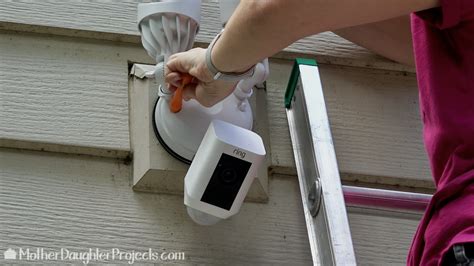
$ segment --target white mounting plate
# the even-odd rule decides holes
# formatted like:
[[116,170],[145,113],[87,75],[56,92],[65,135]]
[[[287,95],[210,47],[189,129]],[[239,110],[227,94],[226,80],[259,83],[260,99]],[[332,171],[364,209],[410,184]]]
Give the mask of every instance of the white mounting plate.
[[[154,68],[154,66],[138,64],[134,64],[131,71],[131,76],[129,80],[129,97],[130,129],[131,148],[133,155],[133,189],[137,191],[172,194],[183,194],[184,184],[184,177],[189,166],[169,155],[159,143],[155,135],[152,122],[152,114],[155,103],[158,97],[158,88],[152,79],[146,79],[145,74]],[[256,90],[253,96],[250,103],[253,109],[254,119],[253,129],[262,137],[268,155],[265,166],[260,168],[258,175],[255,179],[246,198],[247,201],[258,202],[267,202],[268,198],[268,168],[270,161],[270,151],[268,131],[268,119],[266,115],[266,92],[263,90]]]

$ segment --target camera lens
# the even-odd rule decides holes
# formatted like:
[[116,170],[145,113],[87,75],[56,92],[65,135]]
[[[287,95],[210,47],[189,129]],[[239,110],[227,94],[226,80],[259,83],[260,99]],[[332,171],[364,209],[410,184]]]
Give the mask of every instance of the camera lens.
[[223,170],[220,175],[222,181],[225,183],[229,184],[233,182],[237,179],[237,174],[235,170],[230,168],[227,168]]

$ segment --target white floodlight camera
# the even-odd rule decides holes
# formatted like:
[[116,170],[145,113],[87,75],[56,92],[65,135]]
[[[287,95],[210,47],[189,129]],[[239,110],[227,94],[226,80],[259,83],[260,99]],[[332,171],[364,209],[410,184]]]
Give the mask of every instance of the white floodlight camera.
[[[210,108],[205,107],[194,100],[184,101],[180,112],[176,113],[170,112],[169,103],[172,93],[168,91],[164,79],[164,65],[171,54],[188,50],[193,46],[195,36],[199,29],[201,0],[164,0],[156,2],[138,4],[138,26],[142,39],[142,43],[148,54],[156,60],[157,64],[155,70],[145,76],[155,78],[159,88],[159,92],[152,117],[156,136],[162,146],[174,157],[186,163],[191,165],[185,179],[185,202],[188,207],[188,212],[195,221],[201,224],[209,224],[237,213],[254,178],[261,161],[260,157],[264,156],[265,152],[262,142],[259,136],[251,131],[253,123],[253,116],[248,99],[252,94],[253,87],[264,82],[268,75],[268,60],[266,59],[256,65],[254,75],[250,78],[239,81],[233,93],[223,100]],[[236,194],[234,198],[227,199],[231,206],[222,207],[205,201],[210,194],[200,195],[202,188],[206,188],[213,183],[214,172],[207,172],[202,169],[206,168],[210,171],[222,171],[227,169],[218,168],[221,157],[231,159],[223,159],[226,165],[234,163],[233,172],[217,173],[215,175],[235,175],[240,181],[221,187],[225,190],[233,186],[233,190]],[[239,1],[233,0],[226,0],[220,3],[221,13],[221,20],[223,24],[228,20]],[[239,158],[227,151],[231,148],[245,150],[246,158]],[[242,161],[246,161],[250,167],[243,173],[240,167]],[[210,190],[217,198],[220,194],[219,190]],[[233,136],[232,142],[224,134]],[[253,149],[248,144],[256,145]],[[203,140],[205,133],[207,137]],[[215,218],[212,222],[211,216]]]
[[184,202],[187,207],[188,213],[195,222],[204,225],[214,224],[221,219],[226,219],[238,212],[263,160],[266,154],[262,139],[256,133],[219,120],[213,120],[210,125],[204,137],[193,161],[185,177],[185,183]]

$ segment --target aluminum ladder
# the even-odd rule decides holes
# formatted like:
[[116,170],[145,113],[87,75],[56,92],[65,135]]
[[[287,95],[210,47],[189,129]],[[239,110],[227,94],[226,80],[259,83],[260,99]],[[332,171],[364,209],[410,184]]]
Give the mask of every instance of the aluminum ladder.
[[426,208],[431,196],[426,194],[360,187],[348,186],[342,186],[331,131],[324,98],[322,85],[317,64],[313,59],[296,59],[292,71],[285,95],[285,104],[293,150],[297,171],[301,194],[305,219],[313,262],[316,265],[356,265],[356,261],[346,209],[346,205],[365,208],[398,209],[421,212]]

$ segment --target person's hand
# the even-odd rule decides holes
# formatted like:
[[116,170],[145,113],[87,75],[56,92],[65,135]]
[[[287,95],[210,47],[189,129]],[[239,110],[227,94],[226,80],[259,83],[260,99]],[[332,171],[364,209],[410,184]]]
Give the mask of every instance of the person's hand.
[[206,56],[206,49],[200,48],[195,48],[186,52],[178,53],[171,55],[165,67],[165,80],[170,86],[170,90],[174,91],[177,87],[181,86],[181,73],[188,73],[194,77],[191,83],[183,88],[183,99],[186,100],[194,99],[204,106],[211,107],[231,94],[235,87],[236,83],[219,80],[214,80],[211,73],[207,68],[205,56]]

